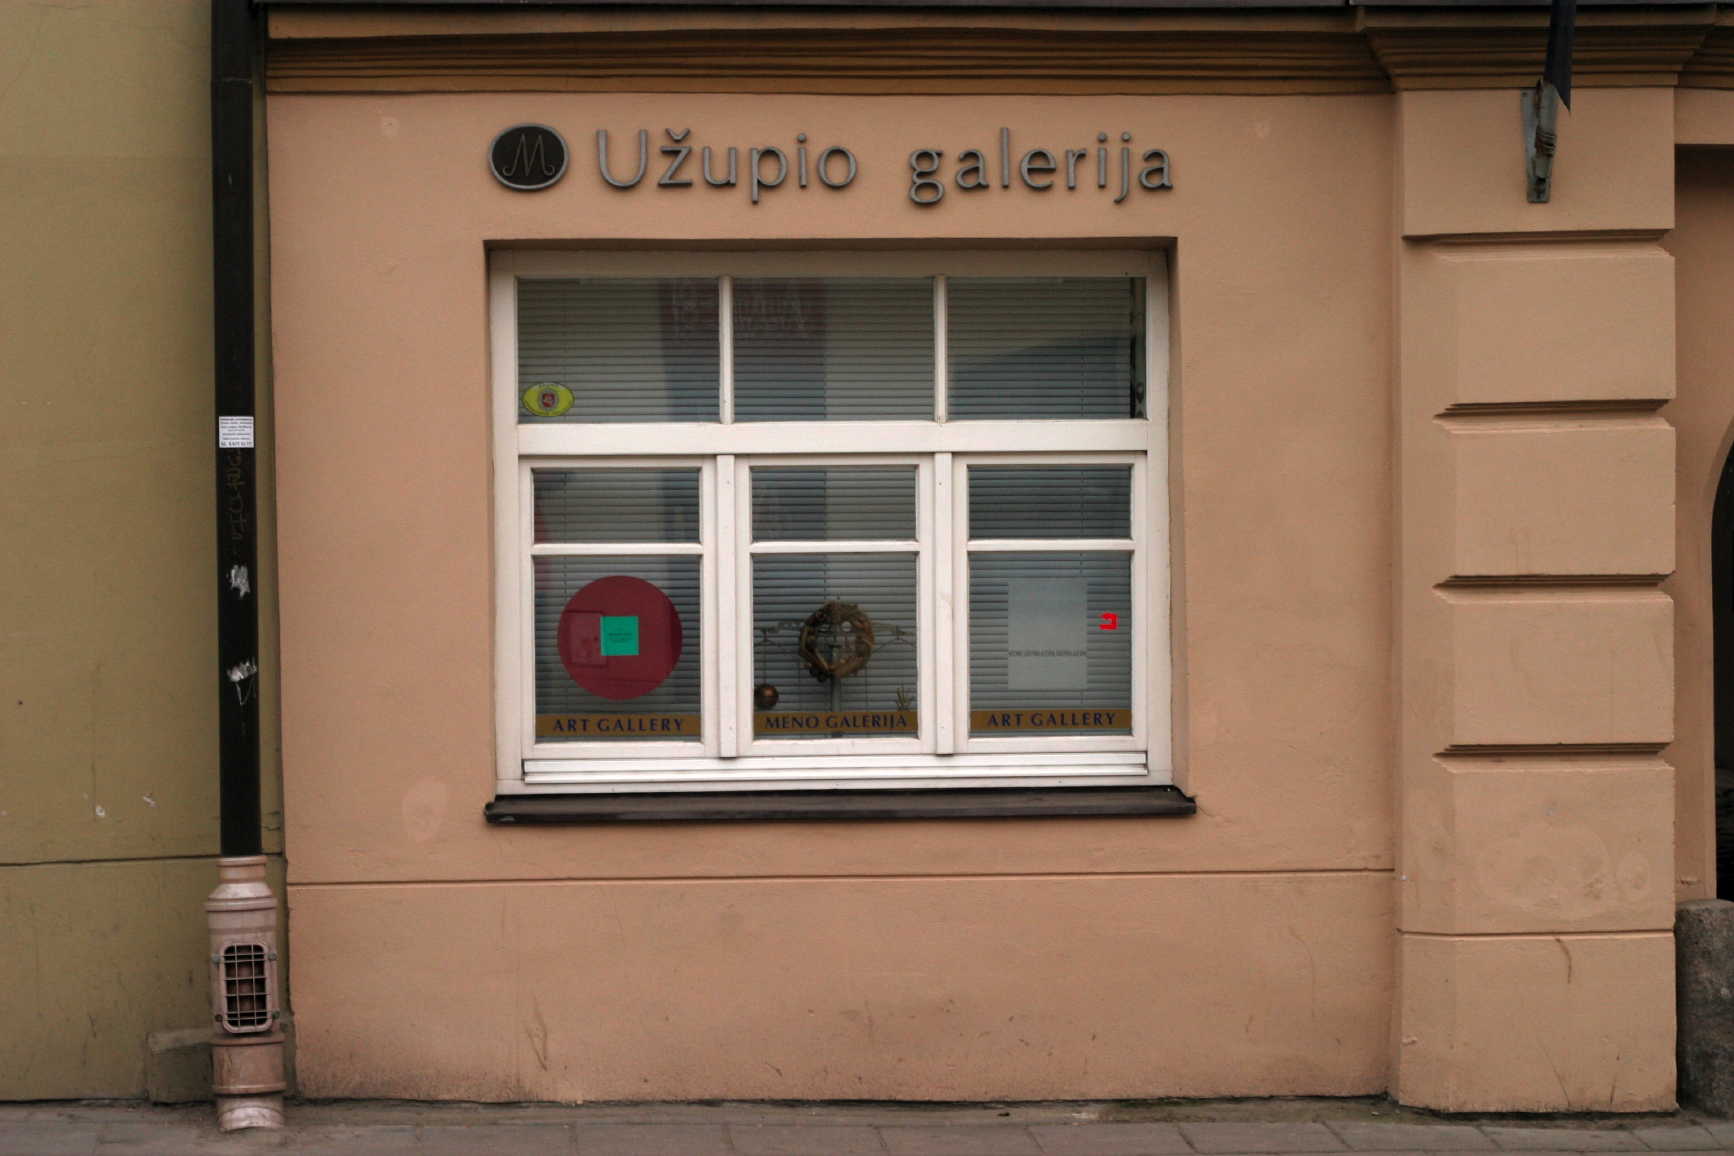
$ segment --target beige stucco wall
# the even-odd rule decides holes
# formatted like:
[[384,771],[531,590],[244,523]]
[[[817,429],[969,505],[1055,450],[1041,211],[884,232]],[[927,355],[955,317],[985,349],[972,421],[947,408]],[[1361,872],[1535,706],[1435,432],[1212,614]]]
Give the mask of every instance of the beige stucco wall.
[[[284,693],[295,992],[303,1089],[314,1095],[564,1098],[803,1097],[944,1098],[1377,1091],[1385,1086],[1384,1031],[1390,1004],[1388,720],[1390,117],[1380,98],[857,100],[819,97],[272,96],[270,114],[284,617]],[[1203,810],[1190,821],[1073,821],[501,829],[481,821],[493,788],[486,245],[530,240],[946,243],[1178,240],[1175,384],[1187,625],[1177,656],[1190,686],[1186,780]],[[1173,154],[1178,187],[1115,207],[1110,196],[994,192],[921,211],[904,196],[909,148],[986,146],[1001,123],[1029,145],[1122,127]],[[588,166],[589,131],[692,127],[694,143],[745,146],[805,132],[855,149],[863,172],[851,189],[748,200],[743,190],[608,190]],[[495,131],[527,119],[561,127],[581,162],[561,185],[532,197],[501,190],[478,161]]]
[[[195,0],[120,0],[100,5],[55,1],[0,5],[0,414],[0,616],[0,1067],[0,1099],[143,1095],[147,1033],[209,1024],[203,897],[214,886],[217,842],[215,595],[212,467],[208,55],[209,5]],[[267,845],[280,843],[272,718],[267,708]]]
[[[1678,279],[1679,395],[1666,412],[1678,431],[1678,569],[1668,585],[1678,616],[1675,648],[1678,677],[1677,737],[1668,754],[1678,770],[1679,891],[1682,899],[1716,895],[1714,809],[1714,680],[1709,530],[1717,486],[1734,437],[1734,345],[1726,326],[1727,304],[1734,296],[1734,151],[1719,149],[1681,149],[1677,167],[1678,219],[1665,244],[1675,257]],[[1705,128],[1719,127],[1723,143],[1734,142],[1734,104],[1724,104],[1722,117]]]

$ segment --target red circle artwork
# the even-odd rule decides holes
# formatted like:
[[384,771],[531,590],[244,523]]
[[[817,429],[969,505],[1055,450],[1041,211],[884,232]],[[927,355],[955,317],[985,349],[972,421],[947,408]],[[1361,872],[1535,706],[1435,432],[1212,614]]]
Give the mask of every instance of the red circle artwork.
[[613,700],[631,700],[655,690],[675,668],[683,651],[683,629],[678,613],[665,593],[650,582],[630,576],[608,576],[588,583],[567,602],[557,627],[557,648],[564,668],[579,686],[600,697]]

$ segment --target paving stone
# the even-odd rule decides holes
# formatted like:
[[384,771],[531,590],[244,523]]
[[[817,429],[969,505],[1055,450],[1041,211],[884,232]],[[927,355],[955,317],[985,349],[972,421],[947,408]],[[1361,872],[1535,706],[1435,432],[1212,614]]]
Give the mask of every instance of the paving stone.
[[727,1127],[736,1152],[744,1156],[883,1156],[885,1150],[874,1127],[863,1125],[819,1125],[738,1124]]
[[1336,1132],[1350,1148],[1363,1151],[1376,1150],[1398,1152],[1427,1151],[1473,1151],[1494,1149],[1493,1142],[1475,1128],[1467,1125],[1374,1123],[1362,1121],[1340,1121],[1333,1124]]
[[895,1156],[1041,1156],[1041,1149],[1026,1129],[1020,1126],[959,1124],[931,1126],[885,1126],[878,1130],[888,1152]]
[[732,1156],[727,1134],[724,1126],[701,1124],[618,1124],[614,1125],[580,1125],[575,1128],[577,1152],[582,1156]]
[[96,1152],[99,1141],[99,1128],[84,1127],[49,1121],[37,1121],[14,1125],[0,1126],[0,1152],[10,1156],[91,1156]]
[[417,1144],[416,1128],[412,1125],[314,1125],[292,1128],[291,1150],[298,1156],[349,1156],[355,1154],[414,1152]]
[[1719,1148],[1734,1149],[1734,1121],[1705,1121],[1701,1126],[1717,1141]]
[[[1414,1149],[1407,1150],[1384,1151],[1376,1150],[1356,1150],[1353,1156],[1413,1156]],[[1485,1156],[1489,1149],[1476,1149],[1469,1152],[1448,1150],[1428,1150],[1428,1156]],[[1646,1156],[1654,1156],[1653,1153]]]
[[1651,1150],[1692,1151],[1714,1150],[1722,1146],[1708,1130],[1698,1125],[1685,1124],[1634,1128],[1631,1133]]
[[1321,1123],[1249,1123],[1207,1122],[1179,1124],[1179,1129],[1198,1152],[1214,1154],[1287,1153],[1342,1151],[1345,1146],[1339,1138]]
[[1647,1146],[1631,1133],[1624,1130],[1521,1127],[1483,1125],[1480,1130],[1500,1147],[1509,1150],[1585,1152],[1643,1150]]
[[287,1129],[248,1129],[230,1133],[219,1132],[212,1118],[195,1125],[184,1121],[134,1121],[105,1124],[98,1131],[99,1151],[106,1154],[160,1153],[193,1154],[263,1153],[280,1150],[289,1146],[290,1135]]
[[1091,1123],[1071,1125],[1059,1124],[1033,1125],[1028,1128],[1044,1152],[1055,1156],[1160,1156],[1164,1154],[1191,1153],[1191,1148],[1177,1126],[1163,1123]]
[[543,1124],[491,1124],[475,1126],[438,1126],[417,1128],[415,1152],[435,1156],[475,1156],[482,1153],[492,1156],[567,1156],[574,1151],[571,1129],[563,1125]]

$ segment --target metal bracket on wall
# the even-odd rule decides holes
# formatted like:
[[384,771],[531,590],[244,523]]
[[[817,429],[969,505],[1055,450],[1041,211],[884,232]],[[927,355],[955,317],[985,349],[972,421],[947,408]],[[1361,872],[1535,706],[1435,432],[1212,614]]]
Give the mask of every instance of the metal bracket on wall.
[[1526,153],[1527,199],[1529,203],[1545,203],[1550,200],[1552,168],[1557,145],[1557,129],[1560,94],[1550,82],[1538,81],[1534,88],[1520,94],[1523,131]]

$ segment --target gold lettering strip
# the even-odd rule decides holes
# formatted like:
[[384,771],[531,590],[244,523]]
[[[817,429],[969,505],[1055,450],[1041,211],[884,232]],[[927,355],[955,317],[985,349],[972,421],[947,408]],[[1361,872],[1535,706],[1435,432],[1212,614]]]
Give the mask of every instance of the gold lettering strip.
[[754,733],[756,737],[771,738],[788,735],[825,734],[913,734],[918,732],[918,714],[914,711],[806,711],[754,712]]
[[1016,733],[1040,733],[1046,731],[1095,731],[1129,733],[1132,725],[1131,711],[1123,709],[1062,708],[1058,709],[974,710],[970,712],[971,734]]
[[696,739],[702,734],[699,714],[555,714],[536,716],[536,737],[540,739],[661,737],[675,739]]

